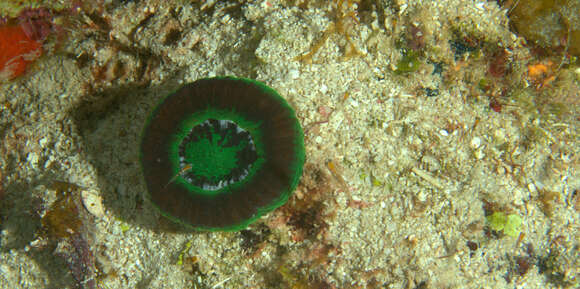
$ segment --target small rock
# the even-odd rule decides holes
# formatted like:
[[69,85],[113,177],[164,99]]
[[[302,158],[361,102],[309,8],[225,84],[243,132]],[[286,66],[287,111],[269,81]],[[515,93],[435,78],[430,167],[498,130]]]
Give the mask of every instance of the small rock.
[[288,74],[291,79],[293,80],[298,79],[300,74],[298,70],[294,69],[293,69],[291,70],[290,70]]
[[102,199],[97,193],[88,191],[87,192],[86,190],[81,192],[82,201],[84,206],[87,210],[90,213],[94,216],[100,219],[104,218],[105,216],[105,211],[103,207],[102,200]]
[[471,147],[475,149],[480,147],[481,145],[481,139],[478,137],[474,137],[471,141],[470,146],[471,144]]

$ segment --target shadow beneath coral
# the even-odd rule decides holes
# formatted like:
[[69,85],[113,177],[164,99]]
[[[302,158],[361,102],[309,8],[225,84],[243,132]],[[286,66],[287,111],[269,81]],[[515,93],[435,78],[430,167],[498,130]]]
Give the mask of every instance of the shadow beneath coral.
[[82,139],[81,147],[85,158],[93,167],[96,171],[98,179],[98,185],[105,207],[117,218],[132,225],[151,229],[156,231],[183,232],[188,230],[164,220],[146,198],[146,186],[142,177],[139,157],[141,133],[149,114],[158,103],[168,94],[178,87],[178,83],[169,83],[162,86],[127,86],[110,88],[96,94],[83,97],[84,101],[71,111],[78,133]]

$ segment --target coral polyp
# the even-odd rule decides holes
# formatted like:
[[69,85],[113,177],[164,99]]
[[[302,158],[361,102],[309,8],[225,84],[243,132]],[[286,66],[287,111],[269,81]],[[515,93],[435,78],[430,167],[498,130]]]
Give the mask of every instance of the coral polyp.
[[242,229],[264,214],[271,211],[285,203],[299,182],[305,157],[302,129],[293,110],[277,92],[260,82],[248,79],[227,77],[202,79],[182,87],[165,98],[152,113],[144,131],[141,146],[141,165],[151,201],[164,216],[191,229],[214,231],[218,230],[233,231]]

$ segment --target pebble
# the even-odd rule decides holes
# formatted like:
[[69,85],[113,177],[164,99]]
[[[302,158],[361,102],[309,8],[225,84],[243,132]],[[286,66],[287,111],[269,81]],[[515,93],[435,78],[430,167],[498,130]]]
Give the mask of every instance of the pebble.
[[97,193],[85,190],[81,192],[81,196],[83,204],[87,211],[97,218],[102,219],[105,217],[105,210],[102,203],[102,199]]
[[471,144],[470,142],[472,148],[479,148],[481,145],[481,139],[479,137],[475,137],[471,140]]
[[290,73],[288,73],[290,78],[294,80],[299,78],[299,71],[294,69],[293,69],[288,72]]
[[325,85],[323,83],[320,87],[320,91],[322,94],[326,94],[328,91],[328,87]]

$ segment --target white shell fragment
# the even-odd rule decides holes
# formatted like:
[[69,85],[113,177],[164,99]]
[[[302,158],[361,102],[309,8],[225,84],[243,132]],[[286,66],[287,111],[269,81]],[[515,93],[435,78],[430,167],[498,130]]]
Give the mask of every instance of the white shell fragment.
[[103,207],[102,200],[102,199],[96,192],[86,191],[88,190],[84,190],[81,192],[81,196],[83,204],[87,211],[97,218],[101,219],[105,217],[105,211]]

